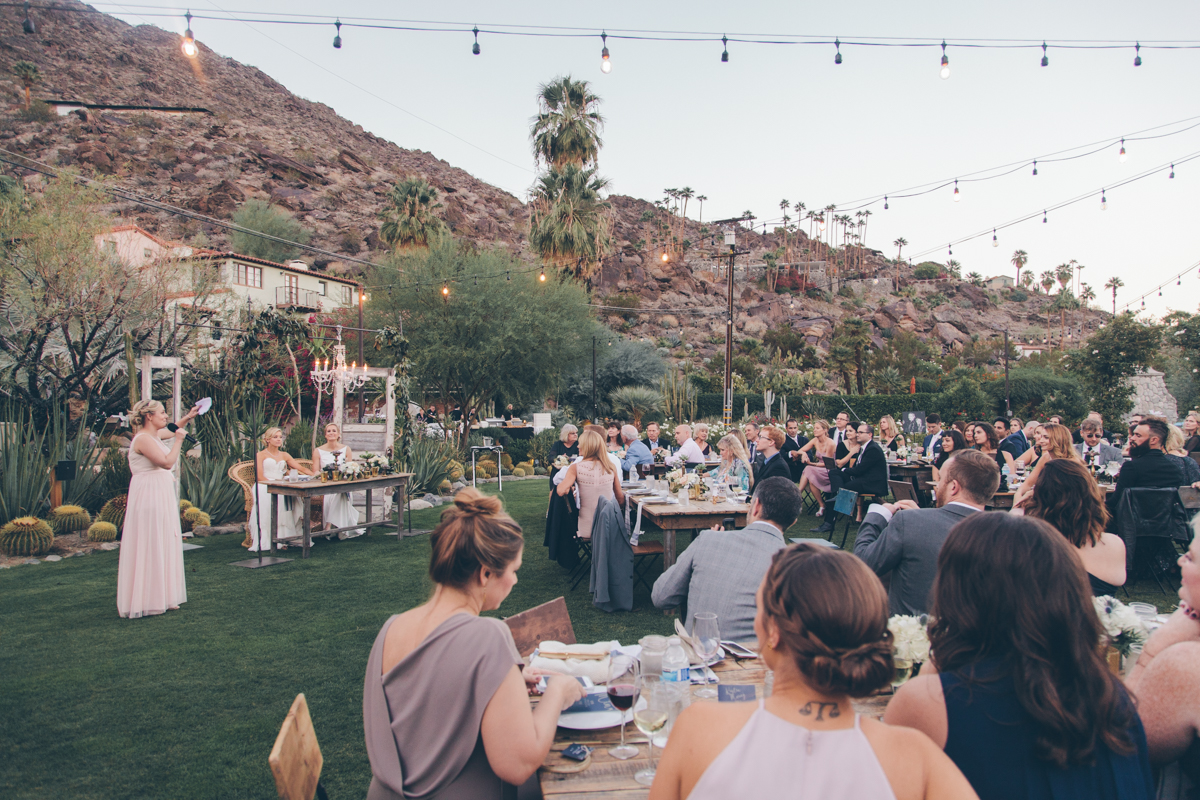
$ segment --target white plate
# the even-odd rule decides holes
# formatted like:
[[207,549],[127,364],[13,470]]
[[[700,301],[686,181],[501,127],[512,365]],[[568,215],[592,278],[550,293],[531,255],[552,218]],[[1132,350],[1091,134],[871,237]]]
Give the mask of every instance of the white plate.
[[[611,711],[599,712],[583,712],[560,715],[557,726],[572,730],[597,730],[619,726],[622,722],[622,714],[615,709]],[[639,698],[633,709],[624,713],[624,722],[632,722],[634,710],[639,710],[645,708],[647,704],[644,698]],[[595,687],[590,693],[606,694],[606,690],[602,687]]]
[[672,497],[646,497],[640,501],[644,504],[679,504],[679,499]]
[[196,404],[198,415],[204,415],[211,407],[213,402],[211,397],[206,397],[199,400]]

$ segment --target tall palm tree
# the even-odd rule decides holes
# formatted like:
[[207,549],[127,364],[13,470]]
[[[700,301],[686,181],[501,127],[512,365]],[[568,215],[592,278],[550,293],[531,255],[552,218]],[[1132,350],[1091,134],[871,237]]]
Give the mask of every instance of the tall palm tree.
[[[869,221],[869,217],[874,213],[867,209],[862,212],[861,232],[860,230],[861,243],[864,248],[865,246],[865,234]],[[860,259],[864,259],[865,259],[865,252],[860,252]],[[863,261],[860,260],[860,266]]]
[[981,287],[984,283],[982,275],[979,272],[973,271],[967,274],[966,278],[972,285]]
[[1080,300],[1082,300],[1083,308],[1086,309],[1088,303],[1096,298],[1096,294],[1090,285],[1084,282],[1081,286]]
[[1028,290],[1034,287],[1035,280],[1032,272],[1026,272],[1020,282],[1023,287]]
[[899,237],[892,243],[898,248],[893,286],[893,291],[898,291],[899,268],[902,263],[901,254],[903,246],[910,244],[904,237]]
[[1068,288],[1065,287],[1057,296],[1053,307],[1060,311],[1060,349],[1065,351],[1065,315],[1068,310],[1074,310],[1078,309],[1080,304],[1073,294]]
[[12,65],[11,71],[23,84],[25,96],[25,109],[28,111],[31,107],[31,87],[41,79],[40,72],[37,66],[30,62],[22,60]]
[[699,221],[702,225],[702,218],[703,204],[708,198],[703,195],[697,195],[696,198],[700,206]]
[[1112,289],[1113,316],[1115,317],[1116,313],[1116,297],[1118,289],[1124,286],[1123,281],[1118,277],[1114,276],[1107,281],[1104,286],[1105,289]]
[[447,225],[435,215],[435,210],[441,208],[437,190],[422,177],[408,177],[395,185],[380,213],[380,217],[383,221],[380,230],[380,238],[391,247],[428,246],[447,231]]
[[1011,262],[1016,268],[1017,272],[1016,279],[1016,284],[1022,284],[1021,277],[1021,270],[1028,262],[1028,254],[1023,250],[1016,250],[1013,254]]
[[950,259],[946,264],[946,269],[948,274],[956,278],[961,279],[961,264],[956,260]]
[[679,196],[683,201],[683,206],[681,216],[686,220],[686,211],[687,201],[695,196],[694,190],[690,187],[684,187],[679,190]]
[[538,113],[531,122],[531,138],[535,159],[552,168],[558,168],[568,164],[584,165],[596,163],[603,143],[599,135],[605,121],[597,109],[601,101],[599,97],[593,94],[587,81],[575,81],[568,74],[538,87]]
[[893,241],[893,246],[897,246],[898,250],[897,255],[897,261],[901,261],[901,254],[903,246],[907,246],[909,243],[904,237],[900,237]]
[[531,205],[530,244],[544,260],[570,267],[582,277],[590,277],[611,245],[611,205],[602,199],[601,193],[608,185],[607,179],[599,176],[595,168],[585,168],[575,164],[569,164],[560,169],[553,169],[540,176],[532,191]]
[[1074,277],[1074,267],[1069,263],[1061,264],[1055,269],[1055,276],[1060,286],[1060,293],[1067,290],[1068,285],[1071,283]]
[[1046,294],[1049,295],[1050,291],[1056,280],[1054,272],[1048,270],[1041,273],[1040,284]]

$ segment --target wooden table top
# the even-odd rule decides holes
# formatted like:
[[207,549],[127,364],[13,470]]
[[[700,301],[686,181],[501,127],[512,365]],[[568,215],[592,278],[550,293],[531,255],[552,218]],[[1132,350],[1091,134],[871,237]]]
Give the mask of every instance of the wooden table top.
[[388,475],[370,476],[348,481],[322,481],[318,478],[313,478],[307,481],[263,481],[269,493],[293,496],[312,496],[341,493],[358,490],[373,489],[394,485],[406,481],[413,476],[413,473],[395,473]]
[[722,502],[691,500],[687,505],[679,504],[642,504],[642,512],[644,517],[648,517],[656,522],[661,518],[699,517],[720,515],[725,516],[749,513],[750,508],[749,504],[726,501]]
[[[554,743],[543,765],[549,767],[575,765],[572,761],[562,758],[560,751],[573,742],[592,747],[591,764],[581,772],[561,773],[539,770],[540,786],[545,797],[569,800],[641,800],[648,797],[649,788],[638,784],[632,776],[649,765],[649,754],[645,736],[630,721],[626,727],[626,742],[638,746],[638,756],[624,761],[612,758],[606,749],[620,740],[620,731],[617,727],[596,731],[578,731],[561,728],[557,730]],[[756,696],[762,696],[766,668],[759,659],[738,660],[727,658],[713,667],[723,684],[750,684],[756,687]],[[881,720],[892,694],[885,694],[853,701],[854,711]],[[718,702],[694,697],[697,687],[692,686],[693,702]],[[663,754],[656,746],[654,756],[656,765]]]

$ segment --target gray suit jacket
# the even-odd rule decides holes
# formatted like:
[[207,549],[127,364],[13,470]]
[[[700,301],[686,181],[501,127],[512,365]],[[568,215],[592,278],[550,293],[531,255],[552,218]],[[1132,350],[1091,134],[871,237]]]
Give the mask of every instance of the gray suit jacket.
[[876,512],[868,513],[857,534],[854,553],[881,577],[890,572],[889,601],[890,614],[919,615],[928,613],[930,592],[935,576],[939,551],[951,528],[962,520],[978,511],[966,506],[954,504],[938,508],[901,510],[894,515],[889,523],[884,516]]
[[[1124,463],[1125,459],[1120,448],[1115,447],[1102,441],[1099,445],[1102,462],[1101,467],[1111,461],[1116,461],[1119,463]],[[1077,454],[1083,457],[1084,443],[1078,443],[1074,445]]]
[[756,591],[769,566],[774,553],[786,546],[782,534],[772,524],[756,522],[739,531],[705,531],[680,555],[678,560],[655,581],[652,592],[652,601],[657,608],[673,608],[687,602],[687,628],[690,633],[695,612],[712,612],[717,614],[721,638],[737,641],[756,638],[753,625],[756,611]]
[[620,504],[613,500],[602,497],[598,500],[592,527],[592,558],[589,591],[593,593],[593,604],[605,612],[630,611],[633,607],[633,553]]

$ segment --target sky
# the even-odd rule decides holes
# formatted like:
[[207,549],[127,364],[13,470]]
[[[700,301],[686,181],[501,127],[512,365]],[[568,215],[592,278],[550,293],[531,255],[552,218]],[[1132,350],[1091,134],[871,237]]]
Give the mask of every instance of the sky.
[[[328,105],[344,117],[406,149],[424,150],[524,199],[536,175],[527,135],[539,85],[563,74],[591,82],[606,120],[599,166],[615,193],[657,200],[666,188],[690,187],[704,196],[703,219],[728,218],[750,209],[760,219],[777,220],[782,198],[816,208],[889,194],[888,209],[872,204],[865,244],[894,257],[897,237],[908,239],[904,257],[962,263],[962,273],[1013,274],[1012,253],[1024,249],[1035,274],[1072,260],[1084,266],[1081,276],[1111,311],[1112,294],[1101,287],[1112,276],[1123,280],[1116,307],[1145,298],[1145,316],[1200,308],[1200,157],[1167,174],[1167,164],[1199,153],[1200,121],[1200,49],[1141,49],[1142,65],[1135,68],[1133,47],[1093,51],[1049,46],[1049,67],[1040,67],[1041,49],[975,49],[953,45],[956,39],[1175,41],[1200,30],[1200,2],[1117,3],[1110,0],[984,3],[863,0],[853,4],[666,2],[653,3],[443,2],[418,6],[378,0],[288,0],[193,0],[192,13],[210,15],[283,12],[461,23],[462,32],[436,33],[342,27],[343,48],[333,49],[334,25],[298,26],[197,19],[191,24],[197,39],[220,54],[259,68],[299,96]],[[608,38],[613,70],[601,73],[600,32],[636,29],[824,38],[891,37],[948,40],[951,76],[939,78],[940,48],[842,46],[839,66],[832,46],[779,46],[729,42],[729,63],[720,62],[721,42],[661,42]],[[183,31],[183,8],[160,4],[180,18],[151,17],[153,1],[93,4],[129,22]],[[897,199],[909,187],[943,181],[1011,163],[1013,174],[984,182],[960,182],[960,202],[949,186],[924,196]],[[579,26],[595,33],[581,38],[506,36],[485,31],[499,25]],[[1036,178],[1027,163],[1044,154],[1112,141],[1112,145],[1091,156],[1039,166]],[[470,26],[480,26],[481,55],[472,55]],[[1094,192],[1077,204],[1041,215],[1043,209]],[[1164,171],[1122,187],[1116,184],[1158,167]],[[986,229],[983,237],[949,248],[948,244]],[[1130,136],[1122,164],[1115,139]],[[1037,218],[1008,227],[1002,225],[1033,213]],[[1138,141],[1134,137],[1175,132],[1179,134]]]

